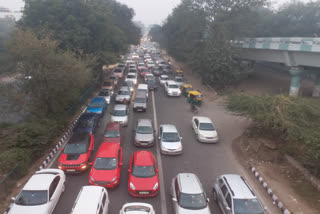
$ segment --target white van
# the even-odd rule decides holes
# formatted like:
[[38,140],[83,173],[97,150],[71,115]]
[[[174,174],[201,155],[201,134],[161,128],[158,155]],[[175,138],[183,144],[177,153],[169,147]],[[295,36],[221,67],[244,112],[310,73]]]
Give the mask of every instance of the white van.
[[104,187],[98,186],[83,186],[80,191],[74,204],[72,209],[71,214],[106,214],[108,213],[109,203],[108,193],[106,189]]
[[137,90],[136,94],[137,93],[140,91],[142,91],[146,93],[146,98],[148,98],[148,85],[146,84],[138,84]]

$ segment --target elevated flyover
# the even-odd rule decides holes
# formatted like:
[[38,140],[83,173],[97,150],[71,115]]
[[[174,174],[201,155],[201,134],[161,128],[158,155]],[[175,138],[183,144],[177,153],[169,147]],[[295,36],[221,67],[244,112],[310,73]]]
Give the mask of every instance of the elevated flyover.
[[235,46],[241,49],[241,58],[254,62],[259,61],[278,63],[286,65],[291,76],[290,95],[297,96],[299,93],[301,78],[301,74],[304,72],[311,72],[316,74],[315,87],[313,91],[313,96],[320,97],[320,38],[296,37],[287,38],[283,37],[276,38],[244,38],[236,41],[232,41]]

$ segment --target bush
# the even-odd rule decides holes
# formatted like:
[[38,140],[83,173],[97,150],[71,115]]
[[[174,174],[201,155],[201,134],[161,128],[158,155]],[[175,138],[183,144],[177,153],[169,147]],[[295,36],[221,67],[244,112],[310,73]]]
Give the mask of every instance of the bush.
[[27,173],[29,167],[32,161],[33,154],[32,149],[20,148],[12,148],[8,150],[7,150],[0,154],[0,172],[2,173],[6,173],[16,166],[17,165],[19,165],[20,169],[20,171],[19,175],[21,176]]
[[286,151],[297,159],[314,174],[318,176],[320,175],[320,167],[318,163],[320,162],[320,103],[317,101],[312,99],[296,97],[290,97],[282,95],[272,96],[268,95],[262,96],[254,96],[243,94],[233,94],[228,97],[227,108],[239,115],[250,117],[257,126],[271,131],[287,142],[285,147]]

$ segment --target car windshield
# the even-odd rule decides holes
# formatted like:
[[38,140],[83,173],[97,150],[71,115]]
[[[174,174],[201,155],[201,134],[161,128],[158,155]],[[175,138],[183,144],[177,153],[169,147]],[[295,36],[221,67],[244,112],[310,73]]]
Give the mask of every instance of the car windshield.
[[116,138],[120,137],[120,133],[119,130],[106,130],[104,134],[104,137],[109,138]]
[[127,75],[127,78],[130,79],[134,79],[135,77],[135,75]]
[[176,78],[176,80],[174,81],[179,82],[183,82],[183,79],[181,78]]
[[263,214],[264,212],[264,211],[261,205],[257,199],[235,199],[233,200],[234,204],[234,210],[235,214]]
[[102,108],[103,104],[102,102],[91,102],[90,104],[89,102],[88,108]]
[[205,131],[214,131],[215,129],[215,128],[212,123],[200,123],[199,129]]
[[82,154],[87,152],[87,145],[83,143],[68,143],[64,149],[63,153],[66,154]]
[[150,78],[150,79],[147,80],[147,84],[152,85],[156,84],[155,83],[155,80]]
[[108,96],[111,94],[107,91],[100,91],[98,95],[99,96]]
[[121,90],[121,92],[120,90],[118,94],[121,95],[130,95],[130,92],[126,90]]
[[167,142],[176,142],[180,141],[180,138],[178,133],[174,132],[173,133],[169,132],[166,132],[162,134],[162,141]]
[[140,205],[135,205],[127,207],[123,210],[126,212],[130,212],[135,213],[138,211],[140,212],[138,213],[143,212],[148,213],[150,212],[150,208]]
[[132,81],[126,81],[124,85],[125,86],[126,86],[130,87],[134,85]]
[[107,86],[111,86],[112,85],[111,82],[104,82],[104,84],[102,85]]
[[113,110],[112,115],[115,116],[126,116],[127,114],[126,115],[126,110]]
[[114,73],[122,73],[122,70],[118,69],[116,69],[115,68]]
[[133,166],[132,175],[135,177],[143,178],[154,177],[156,175],[155,168],[154,166],[137,166],[135,165]]
[[167,88],[179,88],[178,85],[173,84],[171,84],[167,86],[169,87]]
[[146,103],[146,99],[144,98],[135,98],[134,103]]
[[121,68],[125,67],[125,65],[123,64],[119,64],[118,67]]
[[106,158],[98,157],[95,161],[94,165],[94,169],[99,170],[112,170],[116,168],[117,166],[117,159],[115,158]]
[[197,194],[192,194],[180,193],[179,204],[182,208],[190,209],[194,210],[203,209],[206,207],[207,207],[207,202],[204,194],[203,193]]
[[153,130],[151,126],[138,126],[136,130],[136,133],[141,134],[152,134],[153,132]]
[[161,77],[161,80],[168,80],[168,77]]
[[93,126],[93,121],[84,120],[80,120],[77,125],[78,128],[88,128]]
[[23,190],[15,201],[15,204],[19,205],[28,206],[45,204],[48,200],[48,194],[47,190],[36,191],[28,190]]

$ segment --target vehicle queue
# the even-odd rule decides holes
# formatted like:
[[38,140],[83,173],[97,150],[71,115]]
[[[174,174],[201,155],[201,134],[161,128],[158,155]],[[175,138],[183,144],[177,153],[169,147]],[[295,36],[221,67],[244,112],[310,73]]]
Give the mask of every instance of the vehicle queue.
[[[202,105],[202,95],[200,91],[193,90],[191,85],[185,84],[182,68],[173,73],[169,62],[162,59],[159,49],[150,42],[137,47],[133,47],[131,51],[104,81],[97,96],[92,99],[87,107],[87,112],[81,116],[71,137],[61,152],[58,162],[58,169],[44,169],[36,172],[29,180],[13,202],[9,213],[52,213],[61,195],[65,189],[66,173],[79,173],[91,168],[88,178],[88,186],[82,187],[74,204],[71,213],[76,214],[87,213],[107,214],[110,203],[107,189],[114,188],[120,184],[120,170],[123,164],[122,134],[121,130],[123,126],[127,126],[130,119],[129,114],[130,102],[133,102],[134,112],[147,111],[147,101],[150,90],[157,90],[158,86],[164,87],[165,95],[172,97],[178,97],[184,94],[192,105]],[[213,189],[213,198],[225,214],[264,214],[265,210],[251,187],[242,176],[233,174],[218,176]],[[144,150],[139,150],[131,154],[129,168],[128,193],[136,198],[156,196],[160,192],[159,171],[156,158],[152,152]],[[171,180],[170,191],[175,213],[211,213],[208,205],[209,201],[198,177],[192,173],[180,173]],[[175,126],[171,124],[160,124],[157,137],[150,118],[139,119],[135,129],[134,145],[138,147],[146,147],[157,146],[157,141],[162,155],[183,155],[183,144],[182,137]],[[210,118],[195,115],[191,121],[192,128],[199,142],[208,143],[219,143],[219,137],[215,126]],[[110,102],[115,102],[110,120],[106,126],[102,142],[99,148],[95,148],[95,140],[93,136]],[[151,204],[136,202],[125,204],[119,212],[123,214],[130,213],[152,214],[156,212]],[[97,151],[91,163],[90,157],[95,149]]]

